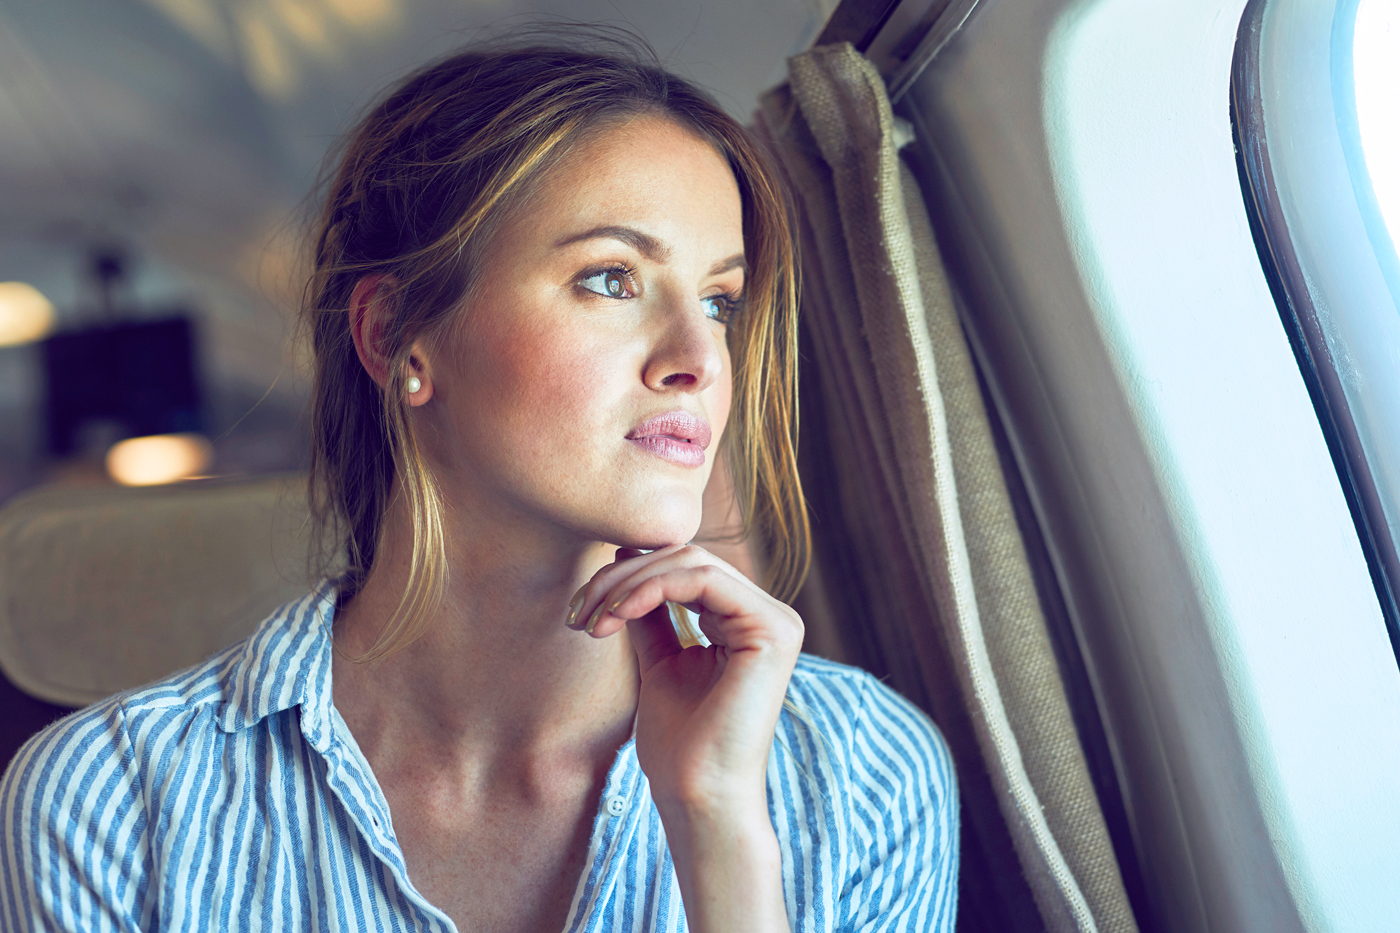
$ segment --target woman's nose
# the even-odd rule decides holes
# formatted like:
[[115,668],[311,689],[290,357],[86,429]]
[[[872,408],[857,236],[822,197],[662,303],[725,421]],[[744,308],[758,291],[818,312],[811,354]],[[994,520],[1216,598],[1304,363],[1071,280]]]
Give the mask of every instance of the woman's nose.
[[678,303],[667,309],[657,327],[656,339],[644,370],[643,380],[652,390],[677,389],[690,393],[699,393],[714,384],[723,371],[722,343],[724,336],[720,326],[704,314],[700,302],[694,299],[688,304]]

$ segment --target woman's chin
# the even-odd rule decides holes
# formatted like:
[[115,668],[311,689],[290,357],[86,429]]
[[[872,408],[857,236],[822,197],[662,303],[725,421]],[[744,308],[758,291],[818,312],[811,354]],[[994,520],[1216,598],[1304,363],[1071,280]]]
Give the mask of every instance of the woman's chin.
[[617,538],[609,542],[620,547],[624,547],[647,551],[657,550],[674,545],[681,545],[689,543],[693,539],[695,532],[694,528],[688,535],[684,533],[668,533],[660,531],[648,533],[639,533]]
[[625,486],[606,499],[599,497],[591,502],[576,503],[574,512],[566,520],[566,524],[589,540],[603,542],[618,546],[649,551],[676,544],[687,544],[697,535],[701,526],[703,513],[702,498],[698,490],[651,490]]
[[685,544],[691,541],[699,531],[700,519],[698,513],[693,519],[641,522],[613,528],[606,540],[617,546],[649,551],[677,544]]

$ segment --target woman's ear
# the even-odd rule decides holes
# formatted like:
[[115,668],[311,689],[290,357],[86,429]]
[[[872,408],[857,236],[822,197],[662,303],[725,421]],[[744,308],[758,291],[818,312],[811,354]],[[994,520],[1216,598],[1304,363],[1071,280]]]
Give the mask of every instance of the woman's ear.
[[383,341],[386,328],[393,312],[391,295],[393,280],[385,275],[370,275],[359,278],[352,291],[348,310],[350,331],[359,360],[371,378],[382,388],[388,380],[388,356]]
[[434,395],[434,384],[431,371],[421,342],[416,341],[412,347],[408,361],[404,392],[410,407],[418,407],[426,404]]
[[[383,389],[389,384],[390,351],[384,342],[387,326],[394,312],[394,278],[383,275],[363,276],[353,287],[348,309],[350,330],[359,360],[371,378]],[[415,343],[408,361],[408,370],[401,384],[411,407],[423,406],[432,396],[433,392],[429,368],[420,344]]]

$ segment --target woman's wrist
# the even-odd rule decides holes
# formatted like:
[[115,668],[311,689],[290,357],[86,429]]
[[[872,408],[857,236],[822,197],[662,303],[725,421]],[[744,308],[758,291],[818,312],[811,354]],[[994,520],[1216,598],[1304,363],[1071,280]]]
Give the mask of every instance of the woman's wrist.
[[688,927],[694,933],[786,933],[790,930],[783,893],[781,852],[765,801],[759,806],[737,802],[720,805],[672,805],[660,810],[685,907]]
[[729,795],[689,795],[685,798],[657,793],[653,786],[653,799],[670,839],[688,839],[694,835],[698,841],[706,841],[720,834],[733,834],[744,831],[760,837],[774,835],[766,799],[766,788],[760,788],[757,794]]

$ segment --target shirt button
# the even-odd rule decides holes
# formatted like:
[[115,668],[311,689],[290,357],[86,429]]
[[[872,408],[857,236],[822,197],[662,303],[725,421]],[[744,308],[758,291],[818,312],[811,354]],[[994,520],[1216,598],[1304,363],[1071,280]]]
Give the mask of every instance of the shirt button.
[[626,799],[621,796],[612,796],[606,802],[606,807],[607,811],[611,816],[616,817],[620,816],[625,812],[626,806]]

